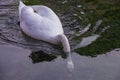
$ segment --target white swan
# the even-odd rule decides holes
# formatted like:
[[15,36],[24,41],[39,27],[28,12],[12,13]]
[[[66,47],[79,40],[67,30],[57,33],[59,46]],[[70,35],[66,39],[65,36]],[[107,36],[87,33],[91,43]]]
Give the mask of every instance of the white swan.
[[20,0],[19,7],[19,14],[20,22],[20,26],[23,32],[29,36],[36,39],[45,41],[53,44],[57,44],[62,43],[64,52],[69,54],[68,59],[68,64],[69,68],[73,68],[73,63],[71,58],[71,54],[70,47],[67,37],[64,35],[64,31],[63,30],[62,25],[57,15],[49,8],[45,6],[41,5],[31,6],[27,6],[21,1]]

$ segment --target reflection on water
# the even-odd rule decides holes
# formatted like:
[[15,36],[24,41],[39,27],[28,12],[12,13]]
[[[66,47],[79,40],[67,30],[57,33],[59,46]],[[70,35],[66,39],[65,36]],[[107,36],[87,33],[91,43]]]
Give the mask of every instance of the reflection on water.
[[84,47],[90,44],[94,41],[100,36],[98,35],[94,35],[87,37],[83,37],[81,41],[75,48],[75,49],[79,48]]
[[3,80],[54,80],[52,79],[59,80],[66,80],[67,78],[67,69],[66,65],[65,60],[60,57],[59,57],[54,60],[50,62],[44,62],[33,64],[30,58],[29,57],[30,53],[31,55],[31,51],[29,50],[23,49],[18,47],[10,46],[0,46],[0,79]]
[[55,59],[59,56],[60,56],[64,59],[66,59],[68,55],[64,53],[58,54],[60,55],[54,54],[50,54],[46,53],[43,51],[39,51],[41,50],[37,51],[32,51],[32,53],[28,56],[31,58],[33,63],[35,63],[47,61],[49,62],[54,60]]
[[48,54],[42,51],[38,51],[36,52],[32,52],[29,57],[31,58],[33,63],[41,62],[45,61],[49,61],[49,62],[55,59],[56,58],[58,58],[53,54]]
[[72,55],[75,66],[75,70],[73,72],[72,77],[71,79],[71,75],[68,73],[65,60],[63,59],[64,58],[58,57],[53,60],[48,62],[46,61],[34,64],[33,65],[31,58],[30,60],[29,56],[31,53],[31,51],[29,50],[18,47],[13,46],[9,45],[1,45],[0,48],[0,80],[54,80],[52,79],[57,80],[119,80],[120,78],[120,49],[116,50],[114,50],[105,55],[100,55],[97,57],[93,58],[89,57],[79,56],[78,54],[74,53]]

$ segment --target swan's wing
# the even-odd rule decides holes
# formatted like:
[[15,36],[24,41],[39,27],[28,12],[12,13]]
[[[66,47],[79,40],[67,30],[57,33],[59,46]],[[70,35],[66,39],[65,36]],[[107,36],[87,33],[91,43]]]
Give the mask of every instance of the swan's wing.
[[44,17],[48,17],[54,15],[55,15],[53,11],[49,8],[45,6],[41,5],[34,5],[36,6],[31,6],[38,14]]
[[52,10],[52,9],[49,8],[49,7],[41,5],[37,5],[35,6],[31,6],[40,16],[45,17],[58,22],[61,23],[58,17]]
[[[41,34],[48,35],[48,34],[52,36],[63,33],[63,31],[62,26],[58,24],[52,20],[51,20],[47,18],[42,17],[39,15],[33,12],[29,12],[25,10],[27,9],[24,9],[27,7],[24,7],[21,13],[21,20],[22,18],[21,23],[23,22],[25,26],[23,26],[27,28],[23,28],[21,29],[27,30],[29,30],[24,32],[26,32],[30,31],[31,32],[40,33]],[[21,26],[22,28],[23,23]]]
[[21,0],[19,3],[19,8],[18,6],[19,10],[19,18],[21,22],[21,12],[22,8],[26,6]]
[[40,14],[35,13],[31,7],[23,7],[21,13],[21,18],[20,27],[22,28],[23,32],[32,37],[36,39],[38,39],[50,42],[57,43],[55,39],[56,36],[60,34],[63,34],[62,24],[61,26],[60,22],[56,22],[57,20],[56,21],[52,20],[49,18],[38,15]]

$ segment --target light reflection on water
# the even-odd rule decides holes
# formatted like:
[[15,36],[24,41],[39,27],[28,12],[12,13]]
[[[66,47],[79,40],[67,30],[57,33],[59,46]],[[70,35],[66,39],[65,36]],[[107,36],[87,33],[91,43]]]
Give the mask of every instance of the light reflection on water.
[[73,61],[75,65],[75,68],[73,72],[73,76],[72,79],[70,76],[67,70],[67,67],[65,59],[60,58],[62,57],[57,57],[57,58],[50,62],[42,62],[34,64],[33,65],[31,58],[30,60],[29,55],[32,53],[30,52],[32,51],[21,48],[13,46],[4,45],[5,46],[1,45],[3,46],[0,46],[0,80],[54,80],[70,80],[70,77],[71,79],[72,80],[119,80],[120,78],[120,57],[120,51],[112,51],[108,54],[104,55],[100,55],[97,57],[93,58],[89,57],[79,56],[78,54],[74,53],[72,55]]
[[75,49],[79,48],[84,47],[90,44],[94,41],[100,36],[98,35],[93,34],[93,35],[87,37],[83,37],[81,41],[74,49]]

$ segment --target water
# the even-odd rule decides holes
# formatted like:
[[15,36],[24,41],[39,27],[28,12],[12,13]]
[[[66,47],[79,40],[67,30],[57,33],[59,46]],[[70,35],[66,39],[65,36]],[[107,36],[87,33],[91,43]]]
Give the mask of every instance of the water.
[[[46,5],[54,10],[57,15],[58,15],[62,22],[65,33],[69,39],[72,50],[72,56],[71,54],[74,64],[74,69],[72,73],[68,71],[67,66],[67,61],[66,57],[67,57],[62,51],[62,47],[57,45],[57,46],[41,41],[33,39],[25,35],[21,30],[19,26],[18,10],[17,9],[18,4],[19,0],[1,0],[0,3],[0,80],[54,80],[52,79],[59,80],[119,80],[120,78],[120,71],[119,66],[120,68],[120,51],[119,46],[120,48],[119,25],[119,15],[118,15],[120,7],[119,6],[119,1],[106,1],[102,0],[88,1],[87,0],[83,1],[79,0],[79,1],[74,0],[72,1],[64,0],[60,1],[36,0],[24,0],[25,3],[29,5],[32,4],[42,4]],[[90,56],[94,56],[95,57],[90,57]]]
[[[1,53],[0,54],[1,58],[0,56],[0,79],[3,80],[50,80],[54,79],[59,80],[64,79],[66,74],[65,74],[66,72],[65,61],[62,59],[60,57],[53,61],[49,62],[44,62],[36,64],[33,64],[31,58],[30,60],[29,56],[31,53],[31,51],[29,50],[23,49],[18,47],[10,46],[1,46],[0,49]],[[61,67],[62,66],[64,67]]]
[[84,47],[90,44],[94,41],[100,36],[98,35],[90,35],[92,36],[84,37],[83,37],[81,41],[74,49],[75,49],[79,48]]
[[31,51],[27,49],[23,49],[23,48],[10,45],[1,45],[0,48],[0,80],[54,80],[52,79],[59,80],[119,80],[120,78],[120,68],[119,70],[120,64],[120,49],[109,52],[105,55],[99,55],[99,56],[94,58],[82,56],[77,55],[79,54],[73,53],[72,56],[75,66],[75,68],[72,74],[72,79],[71,77],[67,70],[65,59],[64,59],[59,56],[53,60],[49,62],[47,61],[45,61],[33,64],[32,61],[32,60],[29,56],[31,53]]

